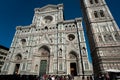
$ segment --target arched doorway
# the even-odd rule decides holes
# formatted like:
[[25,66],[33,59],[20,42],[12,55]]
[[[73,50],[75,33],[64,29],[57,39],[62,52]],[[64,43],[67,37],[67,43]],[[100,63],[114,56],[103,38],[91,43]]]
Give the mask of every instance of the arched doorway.
[[39,69],[39,75],[43,75],[47,73],[48,71],[49,73],[49,65],[50,61],[49,63],[50,59],[50,50],[48,46],[44,45],[41,47],[40,46],[39,52],[40,50],[41,58]]
[[[19,71],[20,65],[21,64],[17,63],[16,62],[14,70],[14,74],[19,74]],[[19,62],[23,59],[22,58],[21,54],[17,54],[15,57],[15,61]]]
[[75,51],[71,51],[69,54],[70,64],[70,74],[74,76],[77,76],[77,72],[79,67],[78,66],[78,62],[77,53]]

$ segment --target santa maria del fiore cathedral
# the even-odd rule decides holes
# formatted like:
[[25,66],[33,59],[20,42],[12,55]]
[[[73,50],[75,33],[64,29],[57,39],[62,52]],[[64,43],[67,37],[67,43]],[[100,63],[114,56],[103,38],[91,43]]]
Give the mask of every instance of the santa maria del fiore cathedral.
[[8,56],[7,57],[5,63],[2,68],[2,73],[0,74],[6,75],[11,74],[30,75],[39,75],[48,74],[52,75],[57,74],[66,75],[71,74],[75,76],[80,75],[82,75],[82,71],[84,70],[84,74],[87,75],[92,75],[93,71],[92,70],[92,64],[89,62],[88,57],[88,52],[86,44],[84,32],[82,24],[82,18],[76,18],[72,20],[64,20],[63,9],[63,4],[60,4],[56,5],[47,5],[41,8],[35,8],[34,11],[34,15],[33,17],[32,24],[31,24],[27,26],[18,26],[16,27],[16,31],[11,45]]

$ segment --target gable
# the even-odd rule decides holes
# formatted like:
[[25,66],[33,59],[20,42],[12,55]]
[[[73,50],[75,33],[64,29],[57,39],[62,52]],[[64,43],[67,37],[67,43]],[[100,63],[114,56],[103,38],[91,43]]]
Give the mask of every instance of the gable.
[[44,35],[43,35],[40,42],[42,43],[49,44],[50,44],[50,42],[49,38],[47,34],[46,34]]
[[53,5],[48,5],[46,6],[45,6],[41,8],[37,8],[40,12],[53,11],[58,10],[57,6],[58,7],[59,6]]

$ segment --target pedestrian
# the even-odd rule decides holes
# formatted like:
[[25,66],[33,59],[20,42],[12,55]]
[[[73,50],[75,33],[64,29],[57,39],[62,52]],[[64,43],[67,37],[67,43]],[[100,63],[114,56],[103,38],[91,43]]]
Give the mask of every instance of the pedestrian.
[[55,76],[54,75],[50,78],[53,80],[55,80]]
[[109,73],[106,73],[106,77],[105,75],[106,80],[110,80],[110,78]]

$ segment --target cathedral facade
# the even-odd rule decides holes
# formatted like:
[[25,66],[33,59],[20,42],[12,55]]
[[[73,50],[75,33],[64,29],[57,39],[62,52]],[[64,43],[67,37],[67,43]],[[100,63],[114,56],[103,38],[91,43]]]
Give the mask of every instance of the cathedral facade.
[[2,74],[13,74],[30,75],[34,75],[53,74],[71,74],[75,76],[78,75],[83,75],[82,72],[84,69],[84,74],[87,75],[91,75],[92,73],[92,66],[88,59],[88,52],[87,50],[85,38],[82,23],[82,19],[80,18],[76,18],[73,20],[64,20],[63,13],[63,4],[59,4],[57,5],[48,5],[44,7],[40,8],[35,8],[34,12],[35,11],[33,19],[32,24],[27,26],[17,26],[16,28],[16,32],[13,39],[9,52],[9,53],[6,59],[5,63],[2,68]]
[[81,6],[83,14],[84,21],[86,26],[86,29],[89,41],[91,53],[93,64],[94,73],[96,74],[108,72],[120,72],[120,30],[113,17],[105,1],[106,0],[81,0]]

